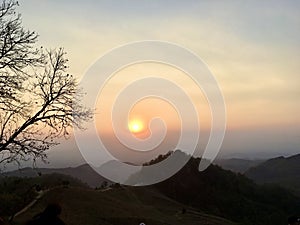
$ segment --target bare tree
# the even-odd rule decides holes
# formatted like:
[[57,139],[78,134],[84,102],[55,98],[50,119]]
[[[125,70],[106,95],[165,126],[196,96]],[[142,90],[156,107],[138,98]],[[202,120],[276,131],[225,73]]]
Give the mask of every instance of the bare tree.
[[40,158],[44,160],[46,157],[46,151],[52,146],[57,144],[58,138],[63,137],[67,138],[70,134],[70,130],[74,126],[82,128],[82,122],[89,120],[92,114],[91,110],[84,108],[80,102],[83,93],[78,90],[78,84],[76,79],[71,75],[66,72],[68,68],[67,63],[66,54],[62,48],[55,50],[46,50],[34,47],[38,37],[36,33],[24,29],[21,24],[21,17],[14,12],[18,2],[11,0],[2,2],[0,6],[0,163],[17,162],[24,160]]
[[39,65],[43,60],[43,56],[39,50],[39,49],[34,48],[34,44],[37,40],[37,33],[25,30],[21,25],[21,19],[20,14],[16,15],[15,8],[18,4],[18,2],[10,1],[8,2],[4,1],[0,6],[0,71],[1,69],[0,78],[0,102],[4,104],[7,98],[11,99],[15,98],[19,90],[23,88],[22,84],[28,77],[26,73],[26,68]]

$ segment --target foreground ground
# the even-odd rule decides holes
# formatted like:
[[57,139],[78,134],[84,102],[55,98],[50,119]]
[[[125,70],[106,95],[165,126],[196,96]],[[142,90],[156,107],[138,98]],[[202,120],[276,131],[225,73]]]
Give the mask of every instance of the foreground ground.
[[[62,211],[61,218],[65,221],[67,225],[80,225],[84,224],[89,225],[138,225],[143,222],[147,225],[224,225],[232,225],[236,224],[218,217],[211,216],[187,207],[172,200],[149,188],[135,188],[131,187],[112,189],[105,191],[74,187],[68,188],[60,188],[54,189],[48,192],[35,204],[24,213],[16,217],[14,221],[14,225],[21,225],[38,213],[42,211],[49,202],[58,202],[62,207]],[[187,211],[183,213],[184,208]]]

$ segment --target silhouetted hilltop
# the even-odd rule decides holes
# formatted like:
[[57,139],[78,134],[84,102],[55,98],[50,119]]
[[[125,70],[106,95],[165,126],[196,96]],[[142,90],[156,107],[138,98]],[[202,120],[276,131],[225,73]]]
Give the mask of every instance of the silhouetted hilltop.
[[179,150],[175,151],[171,153],[167,153],[166,155],[160,155],[156,158],[147,163],[145,163],[141,170],[138,172],[134,174],[132,174],[126,182],[126,184],[140,186],[156,183],[159,181],[166,180],[164,179],[175,172],[173,171],[179,171],[181,168],[180,164],[181,165],[187,164],[185,163],[189,161],[190,156]]
[[290,189],[294,191],[298,195],[300,196],[300,154],[289,157],[279,157],[271,159],[255,167],[249,169],[245,174],[248,177],[252,179],[256,182],[260,184],[277,184]]

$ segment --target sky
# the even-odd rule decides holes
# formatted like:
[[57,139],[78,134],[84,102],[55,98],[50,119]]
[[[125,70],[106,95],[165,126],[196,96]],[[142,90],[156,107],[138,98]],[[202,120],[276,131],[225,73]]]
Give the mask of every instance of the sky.
[[[20,0],[18,10],[22,15],[23,24],[27,28],[35,31],[40,35],[38,44],[48,48],[63,47],[68,53],[70,72],[81,79],[100,57],[114,48],[134,41],[155,40],[171,42],[190,50],[205,62],[217,81],[225,99],[227,123],[225,138],[219,156],[226,157],[262,158],[300,153],[300,75],[300,1],[204,1],[136,0],[96,1]],[[111,112],[107,105],[112,104],[113,98],[132,79],[137,79],[144,74],[153,74],[164,78],[171,79],[185,89],[200,112],[199,121],[205,136],[211,126],[209,108],[204,96],[190,79],[186,79],[183,72],[173,67],[154,63],[141,63],[129,66],[117,72],[105,87],[97,100],[95,122],[100,135],[110,137],[111,125],[101,116]],[[165,122],[173,133],[179,129],[180,122],[174,109],[158,99],[152,99],[138,105],[132,115],[133,119],[140,117],[148,123],[152,116],[158,115],[166,118]],[[49,162],[59,166],[82,163],[82,159],[73,137],[49,152]],[[149,130],[145,129],[143,138],[147,137]],[[95,75],[93,79],[97,83],[99,77]],[[149,109],[162,108],[161,112]],[[137,88],[136,93],[142,91]],[[88,130],[85,135],[89,135]]]

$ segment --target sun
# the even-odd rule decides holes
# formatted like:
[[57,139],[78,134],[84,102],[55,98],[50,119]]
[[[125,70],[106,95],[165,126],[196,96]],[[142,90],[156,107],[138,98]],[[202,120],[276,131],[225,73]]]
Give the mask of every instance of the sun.
[[128,127],[129,131],[133,133],[138,133],[143,131],[144,129],[144,125],[142,121],[138,120],[133,120],[129,122]]

